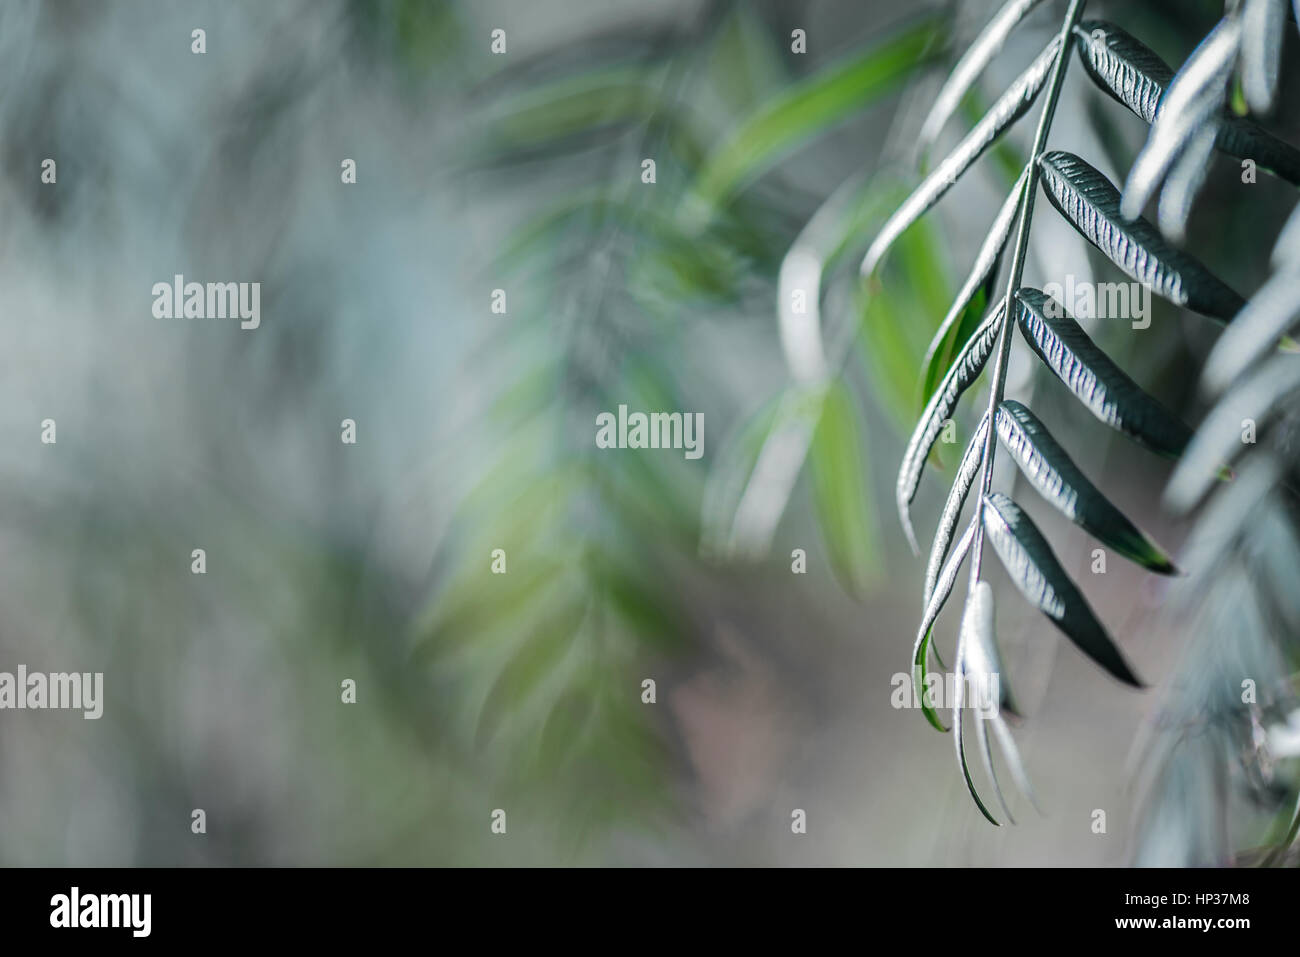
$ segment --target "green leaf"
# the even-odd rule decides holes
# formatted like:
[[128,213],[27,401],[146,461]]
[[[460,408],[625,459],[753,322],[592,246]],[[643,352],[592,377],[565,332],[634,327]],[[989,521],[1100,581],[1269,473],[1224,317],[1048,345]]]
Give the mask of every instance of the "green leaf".
[[993,294],[996,276],[1002,253],[1007,243],[1028,175],[1027,167],[1006,199],[991,225],[989,234],[978,253],[970,273],[931,342],[924,360],[921,402],[931,396],[951,367],[959,349],[968,341],[978,327]]
[[1104,354],[1068,314],[1060,303],[1036,289],[1022,288],[1016,292],[1016,319],[1027,342],[1048,367],[1098,419],[1161,455],[1177,459],[1191,439],[1191,430],[1151,397]]
[[1040,531],[1009,497],[999,492],[992,492],[984,497],[983,519],[986,535],[1017,588],[1031,605],[1043,612],[1085,654],[1119,680],[1134,687],[1142,685],[1079,591],[1059,563]]
[[1050,201],[1077,230],[1128,276],[1151,287],[1156,293],[1176,304],[1226,322],[1244,306],[1243,298],[1218,279],[1201,263],[1169,243],[1150,222],[1140,218],[1129,222],[1120,214],[1120,193],[1101,173],[1080,158],[1068,152],[1056,151],[1044,154],[1039,160],[1044,190]]
[[1176,570],[1166,553],[1128,520],[1087,478],[1034,414],[1022,404],[1013,400],[1004,400],[998,407],[996,421],[998,437],[1029,481],[1044,498],[1072,521],[1120,554],[1158,574],[1174,574]]
[[862,275],[870,277],[890,247],[905,230],[938,202],[970,167],[977,160],[1021,117],[1029,110],[1055,64],[1060,46],[1060,38],[1055,36],[1029,67],[1013,84],[948,156],[926,177],[886,223],[866,253],[860,270]]
[[820,529],[829,551],[832,567],[846,588],[858,595],[864,594],[876,571],[874,532],[868,506],[870,495],[867,473],[864,468],[858,420],[850,393],[841,382],[829,387],[824,398],[821,414],[810,448],[809,461],[813,481],[814,503]]
[[901,522],[914,553],[920,553],[910,518],[910,505],[918,489],[925,462],[944,424],[951,416],[961,396],[978,377],[992,352],[1002,326],[1004,303],[999,302],[964,348],[927,405],[910,439],[901,464],[896,486],[896,502]]
[[932,543],[926,574],[923,598],[923,607],[928,605],[934,590],[968,494],[983,463],[989,416],[985,412],[961,459]]
[[515,651],[495,681],[480,711],[476,739],[481,746],[494,736],[503,720],[525,707],[539,689],[559,668],[586,616],[588,603],[584,597],[568,603],[559,613],[540,622]]
[[716,207],[813,136],[824,132],[892,89],[924,62],[940,32],[943,19],[932,14],[866,52],[845,62],[831,66],[768,103],[744,121],[706,159],[688,202],[689,216],[694,222],[706,222]]

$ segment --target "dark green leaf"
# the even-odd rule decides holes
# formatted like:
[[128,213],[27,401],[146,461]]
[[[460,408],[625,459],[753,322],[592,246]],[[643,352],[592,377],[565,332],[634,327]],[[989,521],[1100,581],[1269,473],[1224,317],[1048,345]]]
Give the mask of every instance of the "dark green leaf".
[[1129,521],[1087,478],[1034,414],[1022,404],[1013,400],[1004,400],[998,407],[996,421],[998,436],[1028,480],[1043,497],[1073,522],[1122,555],[1157,573],[1172,574],[1176,571],[1168,556],[1152,541]]
[[1239,295],[1214,276],[1198,261],[1170,244],[1150,222],[1140,218],[1129,222],[1120,214],[1120,193],[1101,173],[1080,158],[1068,152],[1056,151],[1044,154],[1040,160],[1044,190],[1052,203],[1078,231],[1125,273],[1174,303],[1226,322],[1240,310],[1245,302]]
[[1016,293],[1016,318],[1023,334],[1031,347],[1051,370],[1097,418],[1161,455],[1177,459],[1191,439],[1191,431],[1132,380],[1099,349],[1058,302],[1037,289],[1023,288]]
[[1009,497],[999,492],[992,492],[984,497],[983,519],[986,535],[1017,588],[1031,604],[1046,614],[1079,649],[1120,681],[1135,687],[1142,685],[1079,591],[1059,563],[1040,531]]

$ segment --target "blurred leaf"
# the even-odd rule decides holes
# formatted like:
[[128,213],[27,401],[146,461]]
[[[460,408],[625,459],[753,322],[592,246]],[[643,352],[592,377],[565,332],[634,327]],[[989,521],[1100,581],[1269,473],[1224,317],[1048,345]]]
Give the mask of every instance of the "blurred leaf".
[[930,111],[923,124],[918,138],[923,152],[928,150],[969,92],[973,90],[978,78],[1000,53],[1006,40],[1018,24],[1039,4],[1042,0],[1007,0],[976,38],[966,49],[936,96]]
[[769,101],[735,128],[723,143],[711,152],[698,176],[688,206],[688,216],[701,223],[736,192],[815,135],[821,134],[895,87],[914,70],[923,64],[939,35],[943,18],[930,14],[895,35],[884,39],[869,51],[827,68]]
[[832,566],[846,588],[859,596],[864,594],[877,569],[875,537],[868,506],[871,497],[867,473],[863,465],[859,423],[850,393],[842,383],[837,382],[827,389],[810,450],[810,465],[814,486],[814,503],[820,529],[829,551]]
[[989,111],[936,168],[930,173],[891,217],[873,240],[862,262],[861,274],[871,277],[887,251],[903,232],[937,203],[958,181],[973,164],[1031,107],[1057,60],[1060,47],[1060,38],[1055,36],[1029,67],[997,101]]

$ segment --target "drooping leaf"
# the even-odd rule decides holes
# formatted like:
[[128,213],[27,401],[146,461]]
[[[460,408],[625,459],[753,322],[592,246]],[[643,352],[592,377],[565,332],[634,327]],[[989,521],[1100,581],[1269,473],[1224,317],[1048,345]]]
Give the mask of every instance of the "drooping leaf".
[[1176,459],[1191,439],[1191,430],[1151,397],[1101,351],[1068,314],[1060,303],[1036,289],[1022,288],[1016,292],[1016,319],[1027,342],[1048,367],[1098,419],[1161,455]]
[[1072,521],[1120,554],[1158,574],[1173,574],[1176,570],[1166,553],[1119,511],[1087,478],[1034,414],[1022,404],[1013,400],[1004,400],[998,407],[996,421],[998,437],[1029,481],[1043,497]]
[[936,439],[954,410],[962,394],[977,379],[993,350],[1002,327],[1005,303],[999,302],[963,349],[928,404],[911,436],[903,458],[896,486],[896,502],[903,527],[914,553],[919,553],[908,507],[916,494],[925,462]]
[[969,443],[959,464],[932,543],[926,574],[922,607],[928,605],[935,588],[965,502],[982,464],[987,435],[988,417],[985,413]]
[[1169,85],[1146,143],[1132,165],[1124,190],[1123,201],[1117,208],[1125,219],[1136,219],[1150,200],[1185,145],[1207,120],[1218,115],[1223,105],[1227,80],[1236,61],[1240,32],[1239,21],[1233,17],[1225,17],[1201,43]]
[[1226,329],[1207,358],[1202,375],[1202,387],[1210,394],[1217,394],[1229,385],[1260,357],[1300,324],[1300,273],[1294,265],[1273,274],[1250,300],[1242,311]]
[[809,463],[813,479],[815,508],[821,533],[827,545],[833,569],[847,589],[858,595],[864,594],[876,569],[874,531],[869,512],[870,490],[863,462],[858,420],[849,391],[840,381],[828,389],[823,401],[821,416],[813,437]]
[[1042,0],[1008,0],[966,49],[937,95],[920,131],[919,140],[922,151],[927,151],[984,70],[1000,53],[1007,38],[1015,28]]
[[1158,294],[1174,303],[1226,322],[1244,306],[1244,300],[1193,257],[1171,246],[1152,224],[1140,218],[1128,223],[1120,213],[1118,191],[1101,173],[1080,158],[1068,152],[1056,151],[1044,154],[1040,160],[1044,190],[1052,203],[1078,231],[1130,277],[1149,286]]
[[1205,418],[1170,480],[1166,493],[1166,502],[1176,510],[1187,510],[1194,506],[1223,471],[1244,450],[1243,431],[1249,423],[1258,435],[1282,409],[1286,400],[1300,390],[1300,356],[1286,354],[1273,357],[1227,394]]
[[861,274],[870,278],[891,244],[913,223],[938,202],[966,171],[1011,125],[1028,111],[1042,88],[1056,60],[1060,45],[1060,36],[1053,38],[1048,45],[949,155],[927,176],[889,220],[871,244],[861,266]]
[[[1086,71],[1098,86],[1149,124],[1155,123],[1161,109],[1164,95],[1173,78],[1173,71],[1154,51],[1114,24],[1102,21],[1087,21],[1080,24],[1077,46]],[[1300,186],[1300,151],[1248,120],[1219,109],[1201,129],[1213,128],[1215,148],[1239,159],[1250,158],[1261,168]]]
[[961,566],[969,550],[975,535],[976,524],[972,521],[952,552],[940,575],[924,611],[914,644],[912,657],[914,685],[921,697],[923,711],[927,719],[940,731],[947,731],[937,715],[926,701],[924,692],[926,671],[933,626],[951,593]]
[[975,333],[992,297],[1000,259],[1009,237],[1028,176],[1027,167],[999,210],[980,249],[970,272],[951,307],[931,341],[925,357],[922,381],[922,401],[932,395],[950,368],[959,349]]
[[[956,673],[956,691],[953,706],[954,743],[967,790],[984,817],[996,826],[1000,825],[982,801],[971,775],[965,752],[963,728],[963,716],[967,702],[965,701],[966,677],[970,670],[969,664],[970,646],[982,637],[974,633],[982,627],[992,627],[992,605],[979,600],[978,584],[965,609],[959,631]],[[1010,814],[994,773],[982,716],[977,715],[977,735],[988,773],[992,779],[997,795],[1005,813]]]
[[687,216],[693,224],[707,221],[713,209],[749,182],[811,138],[861,110],[867,104],[887,92],[924,63],[942,28],[942,17],[931,14],[858,56],[831,66],[765,104],[756,113],[741,122],[706,160],[688,202]]
[[[987,725],[997,718],[1010,699],[1008,684],[997,645],[993,593],[988,582],[980,581],[975,586],[968,600],[962,623],[959,654],[962,658],[960,673],[963,679],[968,679],[979,698],[972,706],[978,709],[975,725],[985,775],[992,781],[1001,810],[1011,824],[1015,822],[1003,792],[994,767]],[[963,694],[967,688],[963,681]]]
[[1059,563],[1042,534],[1016,503],[1003,493],[992,492],[984,497],[983,519],[986,535],[1017,588],[1028,601],[1050,618],[1081,651],[1119,680],[1134,687],[1142,685],[1079,591]]
[[1182,244],[1186,237],[1186,228],[1194,202],[1206,180],[1215,147],[1216,133],[1213,126],[1207,124],[1191,137],[1167,178],[1158,202],[1157,221],[1161,233],[1175,243]]
[[966,650],[968,669],[977,676],[977,680],[991,683],[991,676],[997,679],[997,713],[1004,711],[1018,716],[1018,711],[996,639],[994,595],[987,581],[978,581],[968,601],[966,614],[971,616],[972,632]]
[[1244,0],[1241,16],[1241,79],[1244,96],[1251,113],[1264,114],[1271,110],[1278,83],[1279,66],[1285,22],[1285,0]]

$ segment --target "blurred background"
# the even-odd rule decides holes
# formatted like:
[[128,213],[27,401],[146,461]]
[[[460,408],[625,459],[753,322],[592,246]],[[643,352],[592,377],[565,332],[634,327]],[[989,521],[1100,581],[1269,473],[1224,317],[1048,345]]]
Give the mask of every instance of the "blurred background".
[[[59,711],[0,711],[0,862],[10,865],[390,864],[945,865],[1220,863],[1259,842],[1291,792],[1239,806],[1229,799],[1239,751],[1231,733],[1188,758],[1175,745],[1225,679],[1195,652],[1197,627],[1172,613],[1177,585],[1113,560],[1106,575],[1090,575],[1092,540],[1025,495],[1025,504],[1151,689],[1135,693],[1098,672],[993,572],[1002,649],[1026,719],[1015,731],[1044,813],[1016,804],[1018,827],[990,828],[968,798],[947,737],[891,702],[892,676],[908,671],[925,565],[908,550],[893,509],[893,476],[925,394],[924,352],[1029,149],[1028,118],[898,245],[878,294],[864,298],[854,276],[870,237],[917,177],[908,149],[945,74],[996,5],[845,0],[533,0],[274,3],[5,3],[0,10],[0,402],[5,506],[0,514],[0,670],[103,671],[104,718]],[[1158,509],[1169,465],[1114,438],[1016,350],[1007,394],[1028,401],[1124,511],[1175,551],[1189,532]],[[1244,187],[1231,161],[1221,162],[1192,221],[1188,246],[1244,294],[1266,278],[1268,247],[1294,201],[1275,180]],[[1194,374],[1216,334],[1206,321],[1157,302],[1149,331],[1102,321],[1092,334],[1137,381],[1195,422]],[[1122,182],[1146,125],[1094,90],[1074,63],[1051,140]],[[152,318],[152,285],[179,273],[198,281],[261,281],[262,324]],[[618,408],[704,413],[704,455],[595,448],[595,414]],[[1179,65],[1223,11],[1214,1],[1090,4]],[[1042,202],[1025,281],[1119,279]],[[1020,29],[940,141],[950,147],[1056,31],[1062,10],[1047,2]],[[821,338],[778,317],[778,281],[791,248],[808,250],[821,281]],[[925,481],[914,511],[923,537],[934,527],[954,462]],[[834,384],[813,402],[800,387],[821,346]],[[988,393],[976,387],[959,417],[962,446]],[[1295,143],[1294,111],[1282,111],[1273,130]],[[948,612],[937,638],[950,653],[958,613]],[[207,574],[191,574],[192,549],[206,549]],[[190,833],[194,808],[206,810],[207,834]],[[45,418],[57,421],[57,444],[40,443]],[[507,811],[507,834],[491,833],[493,810]],[[507,574],[491,574],[493,549],[505,550]],[[57,161],[57,183],[40,182],[44,159]],[[793,810],[806,811],[807,834],[791,833]],[[339,441],[346,418],[356,421],[356,445]]]

